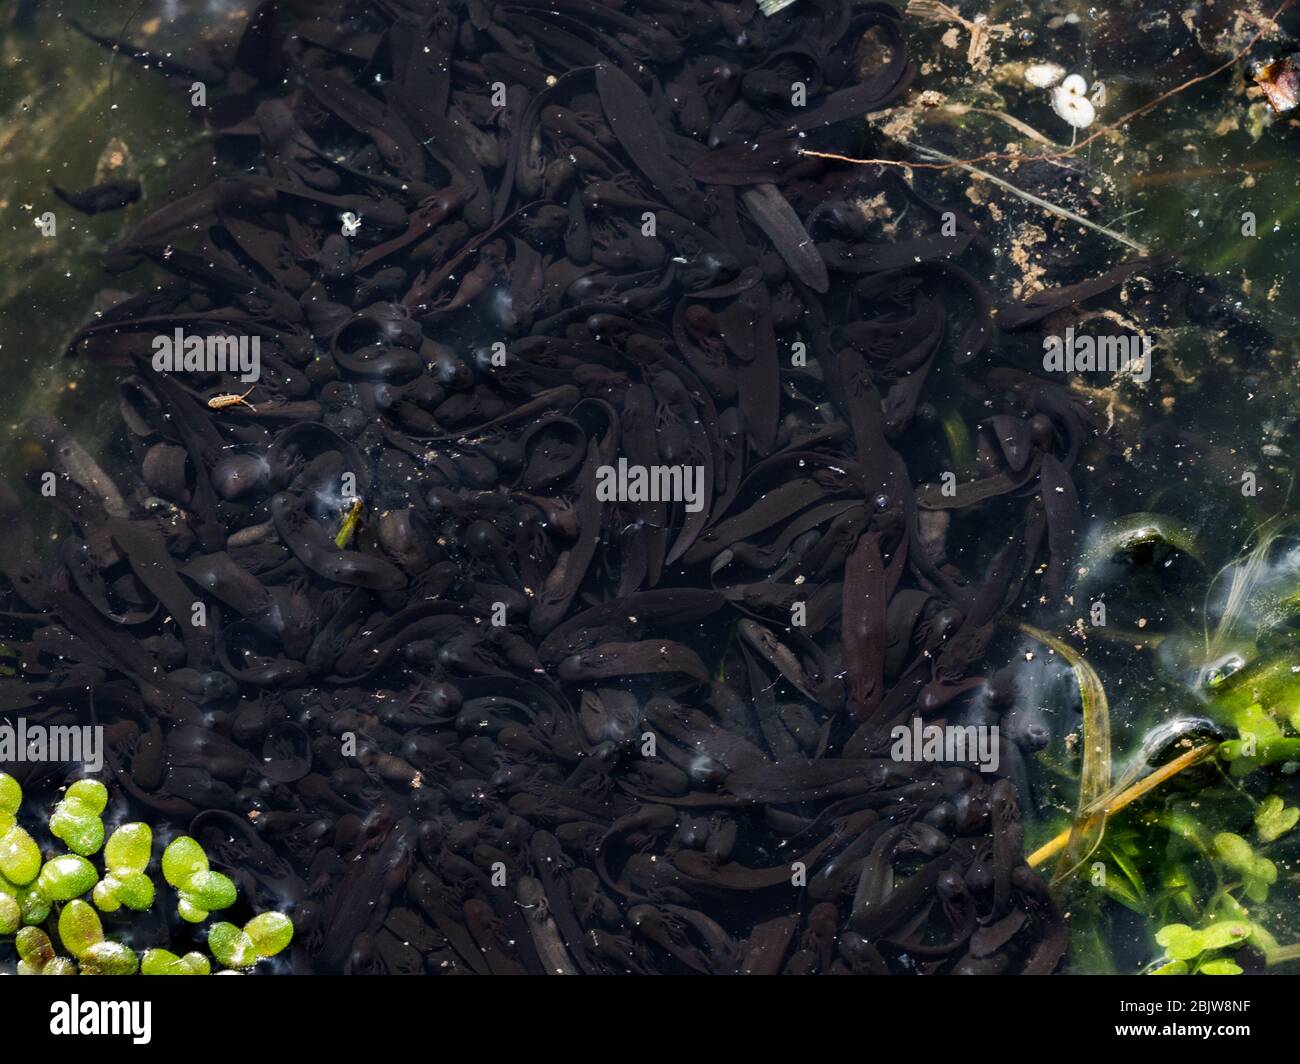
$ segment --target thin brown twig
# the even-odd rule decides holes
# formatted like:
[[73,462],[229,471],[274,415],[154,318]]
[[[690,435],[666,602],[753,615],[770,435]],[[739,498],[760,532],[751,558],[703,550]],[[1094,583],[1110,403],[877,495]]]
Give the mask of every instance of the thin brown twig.
[[[1099,809],[1108,815],[1116,813],[1178,773],[1210,756],[1218,747],[1218,743],[1208,743],[1198,747],[1194,747],[1115,795],[1105,797],[1098,803]],[[1065,848],[1072,830],[1067,828],[1026,858],[1029,867],[1037,867]]]
[[1058,152],[1029,156],[1019,152],[990,152],[967,159],[948,162],[930,163],[877,158],[859,159],[839,154],[799,148],[800,155],[860,165],[877,165],[916,169],[943,170],[989,162],[1032,159],[1039,160],[1055,160],[1071,157],[1096,140],[1119,129],[1133,120],[1149,112],[1170,98],[1200,83],[1211,79],[1232,67],[1253,48],[1258,41],[1274,28],[1280,15],[1295,4],[1297,0],[1286,0],[1243,47],[1229,59],[1208,73],[1196,76],[1165,92],[1071,146]]
[[1029,202],[1050,213],[1102,234],[1144,255],[1148,253],[1148,248],[1117,231],[1092,221],[1085,217],[1026,191],[993,173],[952,158],[939,151],[899,139],[899,143],[913,150],[948,161],[949,165],[959,167]]

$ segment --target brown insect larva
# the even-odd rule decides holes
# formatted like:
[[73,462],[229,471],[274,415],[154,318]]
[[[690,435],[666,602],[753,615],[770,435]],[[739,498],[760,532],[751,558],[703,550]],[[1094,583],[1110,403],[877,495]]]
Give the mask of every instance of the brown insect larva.
[[246,398],[254,389],[257,385],[253,385],[242,395],[229,394],[217,395],[208,400],[207,405],[213,409],[221,409],[243,403],[242,404],[255,411],[253,404],[247,402]]

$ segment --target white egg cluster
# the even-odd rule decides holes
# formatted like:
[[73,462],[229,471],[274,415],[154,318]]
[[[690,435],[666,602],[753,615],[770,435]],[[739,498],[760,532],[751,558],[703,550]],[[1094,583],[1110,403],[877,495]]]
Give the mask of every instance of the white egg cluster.
[[[1051,105],[1055,113],[1075,129],[1083,129],[1092,124],[1097,114],[1093,100],[1089,98],[1087,81],[1079,74],[1066,75],[1065,69],[1058,64],[1044,62],[1029,65],[1024,72],[1025,80],[1034,87],[1051,90]],[[1100,93],[1101,88],[1100,84],[1094,86],[1094,97]]]

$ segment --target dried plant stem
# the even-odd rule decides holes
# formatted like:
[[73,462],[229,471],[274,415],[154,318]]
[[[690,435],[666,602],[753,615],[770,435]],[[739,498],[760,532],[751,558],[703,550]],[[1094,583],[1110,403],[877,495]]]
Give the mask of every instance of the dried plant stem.
[[922,154],[944,160],[949,165],[957,167],[975,175],[1053,214],[1099,233],[1142,254],[1148,254],[1147,247],[1116,231],[1094,222],[1078,214],[1024,190],[996,175],[933,149],[920,146],[900,139],[898,143]]
[[1027,123],[1007,113],[987,108],[955,103],[942,105],[936,109],[939,113],[960,117],[970,114],[976,114],[1000,121],[1032,140],[1049,148],[1060,150],[1061,146]]
[[[1105,804],[1104,811],[1108,816],[1117,812],[1152,790],[1173,776],[1206,758],[1217,749],[1218,743],[1210,743],[1189,750],[1116,795]],[[1063,831],[1030,855],[1026,860],[1030,867],[1036,867],[1046,862],[1064,848],[1070,836],[1070,829]]]

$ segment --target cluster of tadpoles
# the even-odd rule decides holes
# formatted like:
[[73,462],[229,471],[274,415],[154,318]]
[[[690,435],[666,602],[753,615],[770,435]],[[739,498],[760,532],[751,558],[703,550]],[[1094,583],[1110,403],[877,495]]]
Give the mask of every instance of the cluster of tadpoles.
[[[0,682],[0,709],[49,724],[93,721],[106,729],[109,791],[160,830],[187,834],[217,865],[180,885],[179,907],[205,913],[235,885],[254,909],[287,910],[294,923],[291,970],[422,972],[1052,972],[1066,952],[1065,927],[1042,878],[1024,862],[1013,773],[1038,739],[1004,739],[1003,772],[891,758],[891,729],[910,720],[995,722],[1015,704],[1014,669],[983,675],[998,621],[1029,597],[1062,595],[1081,519],[1072,471],[1094,434],[1091,416],[1065,385],[998,357],[990,296],[958,260],[988,251],[970,218],[889,174],[808,158],[801,148],[844,146],[913,79],[896,12],[884,5],[794,4],[772,14],[704,0],[520,0],[494,5],[380,0],[314,5],[311,16],[263,2],[233,49],[165,58],[119,41],[120,54],[188,84],[202,73],[221,177],[174,193],[110,251],[110,269],[152,264],[162,276],[79,331],[72,352],[125,364],[120,401],[133,461],[111,475],[56,424],[36,426],[58,490],[38,496],[69,523],[52,566],[38,560],[17,494],[0,491],[5,631],[22,676]],[[173,332],[259,341],[261,374],[249,389],[232,372],[155,372],[150,341]],[[1151,268],[1140,261],[1001,310],[1003,339]],[[648,473],[689,469],[703,487],[699,506],[662,494],[599,499],[597,480],[620,462]],[[261,951],[265,928],[226,924],[209,939],[221,963],[242,968]],[[967,403],[982,418],[959,468],[946,444]],[[32,768],[27,788],[54,794],[63,773]],[[867,202],[900,221],[886,237]]]

